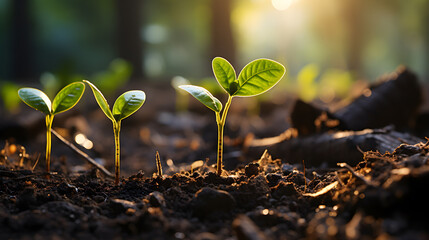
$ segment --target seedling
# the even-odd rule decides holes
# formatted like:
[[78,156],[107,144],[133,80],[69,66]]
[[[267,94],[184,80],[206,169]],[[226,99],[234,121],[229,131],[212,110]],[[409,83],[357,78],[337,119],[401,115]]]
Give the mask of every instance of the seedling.
[[157,175],[162,178],[163,176],[162,167],[160,159],[160,156],[158,151],[156,151],[156,161],[157,171]]
[[251,62],[244,67],[237,78],[236,73],[232,65],[225,59],[220,57],[219,57],[213,59],[212,64],[213,72],[218,82],[228,95],[228,99],[222,113],[222,103],[207,90],[201,87],[192,85],[181,85],[180,88],[188,92],[207,107],[215,112],[218,129],[217,162],[217,174],[221,176],[222,170],[223,146],[223,140],[224,126],[226,121],[226,117],[232,101],[232,98],[236,96],[246,97],[258,95],[269,90],[271,88],[282,78],[285,73],[285,67],[281,64],[272,60],[266,59],[258,59]]
[[80,82],[75,82],[68,85],[61,90],[55,97],[52,103],[47,95],[43,92],[37,89],[33,88],[22,88],[18,90],[18,94],[22,101],[31,107],[35,109],[40,111],[46,115],[45,119],[46,121],[47,136],[46,149],[46,170],[48,174],[50,171],[51,139],[51,132],[53,120],[55,115],[59,113],[64,112],[70,109],[75,106],[82,96],[85,88],[84,84]]
[[121,121],[135,112],[144,104],[146,97],[145,93],[141,90],[137,90],[127,91],[117,98],[113,106],[113,108],[111,111],[107,101],[101,92],[96,86],[87,80],[82,80],[90,86],[93,92],[95,98],[97,102],[101,109],[108,118],[112,121],[115,141],[115,185],[119,185],[120,167],[120,137]]

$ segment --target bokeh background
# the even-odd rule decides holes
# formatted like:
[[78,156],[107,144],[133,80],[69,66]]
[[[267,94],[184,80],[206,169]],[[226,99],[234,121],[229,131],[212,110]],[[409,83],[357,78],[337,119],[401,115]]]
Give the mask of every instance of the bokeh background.
[[175,76],[182,76],[194,82],[212,77],[210,60],[216,56],[224,56],[239,70],[250,60],[261,57],[274,59],[286,65],[288,72],[282,83],[287,91],[292,91],[308,102],[319,96],[326,101],[347,95],[353,83],[359,80],[373,81],[383,74],[394,70],[399,64],[404,64],[417,73],[421,81],[429,79],[429,0],[397,0],[234,0],[192,0],[182,1],[160,0],[155,1],[143,0],[63,0],[1,0],[0,5],[0,83],[4,103],[13,102],[7,93],[18,87],[13,84],[33,83],[41,85],[51,96],[63,85],[69,82],[86,78],[104,85],[101,89],[108,91],[129,80],[140,82],[152,82],[169,81]]
[[[122,128],[121,151],[123,162],[122,171],[124,175],[134,174],[139,168],[150,174],[155,168],[155,152],[160,151],[162,164],[172,171],[181,163],[185,167],[195,161],[209,160],[212,165],[216,157],[216,127],[212,113],[202,105],[182,92],[176,91],[172,86],[188,82],[204,86],[225,102],[225,95],[213,78],[210,61],[217,55],[229,60],[238,71],[255,58],[271,58],[285,65],[288,73],[272,90],[255,98],[236,98],[228,116],[225,145],[225,169],[232,169],[240,162],[256,159],[261,153],[248,160],[240,147],[240,142],[252,135],[258,138],[277,136],[290,127],[288,120],[289,111],[296,98],[331,109],[348,103],[383,74],[392,72],[400,65],[408,66],[425,86],[429,80],[429,0],[189,0],[183,1],[159,0],[0,0],[0,144],[23,144],[34,160],[44,152],[45,132],[43,115],[22,103],[17,94],[19,87],[30,86],[44,90],[52,99],[60,88],[71,82],[87,79],[97,85],[111,104],[124,90],[143,89],[147,95],[145,106],[126,121]],[[54,126],[61,134],[113,170],[114,145],[111,123],[98,107],[88,90],[77,107],[55,118]],[[67,159],[67,164],[75,166],[75,172],[84,167],[83,162],[66,146],[54,138],[53,146],[54,167]]]

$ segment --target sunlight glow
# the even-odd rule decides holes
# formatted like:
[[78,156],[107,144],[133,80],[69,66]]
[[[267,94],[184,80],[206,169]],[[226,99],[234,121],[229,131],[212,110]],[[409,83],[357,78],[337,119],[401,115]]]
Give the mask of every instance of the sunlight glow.
[[82,146],[87,149],[88,149],[88,150],[93,148],[93,142],[89,140],[86,140]]
[[79,135],[78,133],[75,137],[76,144],[77,142],[80,146],[81,145],[85,142],[86,138],[84,134],[79,133]]
[[268,215],[269,213],[269,209],[265,209],[263,210],[262,211],[263,216],[264,215]]
[[272,0],[272,4],[275,9],[279,11],[282,11],[288,9],[293,3],[299,1],[297,0]]
[[87,139],[85,135],[81,133],[80,133],[75,136],[75,142],[80,145],[87,149],[88,149],[88,150],[93,148],[93,142],[91,140]]

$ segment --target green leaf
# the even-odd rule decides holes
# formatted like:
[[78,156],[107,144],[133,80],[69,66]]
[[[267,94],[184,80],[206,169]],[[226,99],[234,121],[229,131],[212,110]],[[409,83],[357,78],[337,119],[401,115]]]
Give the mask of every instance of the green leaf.
[[31,107],[42,112],[47,115],[51,113],[51,102],[48,96],[43,92],[37,89],[33,88],[22,88],[18,90],[18,94],[22,101],[24,102]]
[[204,88],[198,86],[190,85],[182,85],[178,87],[182,89],[189,93],[206,106],[212,110],[216,112],[220,112],[222,108],[222,105],[220,101],[212,95],[209,91]]
[[101,109],[108,118],[114,122],[115,122],[115,118],[114,118],[107,101],[101,92],[95,85],[90,82],[86,80],[82,80],[90,86],[93,92],[95,98],[97,102]]
[[131,90],[133,91],[128,91],[124,93],[120,96],[117,99],[114,104],[112,112],[114,117],[116,121],[119,121],[129,116],[138,110],[143,104],[145,102],[146,96],[144,92],[139,90]]
[[258,59],[253,61],[246,65],[240,73],[238,78],[238,82],[237,91],[232,94],[232,96],[252,96],[260,94],[268,90],[274,86],[282,78],[285,73],[285,67],[281,64],[272,60],[266,59]]
[[220,57],[215,57],[212,62],[212,66],[213,72],[217,80],[224,90],[231,95],[233,95],[236,91],[235,87],[236,77],[236,73],[232,65],[225,59]]
[[68,110],[75,106],[82,96],[84,92],[85,86],[83,83],[79,82],[74,82],[64,87],[55,97],[52,103],[52,112],[53,114],[57,114]]

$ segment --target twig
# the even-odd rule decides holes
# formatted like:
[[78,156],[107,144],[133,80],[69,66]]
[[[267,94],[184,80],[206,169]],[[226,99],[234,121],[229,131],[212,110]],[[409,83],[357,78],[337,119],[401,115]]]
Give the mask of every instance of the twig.
[[91,164],[103,172],[106,176],[111,177],[113,177],[113,174],[111,173],[101,165],[97,163],[97,162],[75,146],[64,138],[58,133],[53,129],[52,128],[52,133],[60,140],[70,148],[86,160]]
[[304,179],[305,183],[304,193],[305,193],[307,188],[307,184],[306,171],[305,164],[304,160],[302,160],[303,170]]
[[268,146],[276,144],[293,138],[297,136],[298,134],[296,129],[292,128],[291,128],[289,129],[288,129],[279,135],[278,136],[265,138],[259,139],[251,139],[253,140],[249,143],[248,143],[250,147],[257,147]]
[[34,171],[37,165],[40,158],[40,153],[39,153],[35,163],[32,168],[32,171]]
[[337,165],[343,168],[345,168],[349,170],[352,174],[354,176],[362,181],[367,185],[370,186],[375,186],[373,187],[377,186],[372,182],[366,179],[362,174],[355,172],[351,166],[346,163],[337,163]]
[[331,190],[335,188],[338,184],[338,181],[334,181],[317,192],[315,193],[306,193],[302,194],[303,196],[316,197],[323,195],[327,193]]
[[338,182],[340,185],[340,186],[344,186],[345,185],[343,181],[341,179],[337,171],[334,172]]

